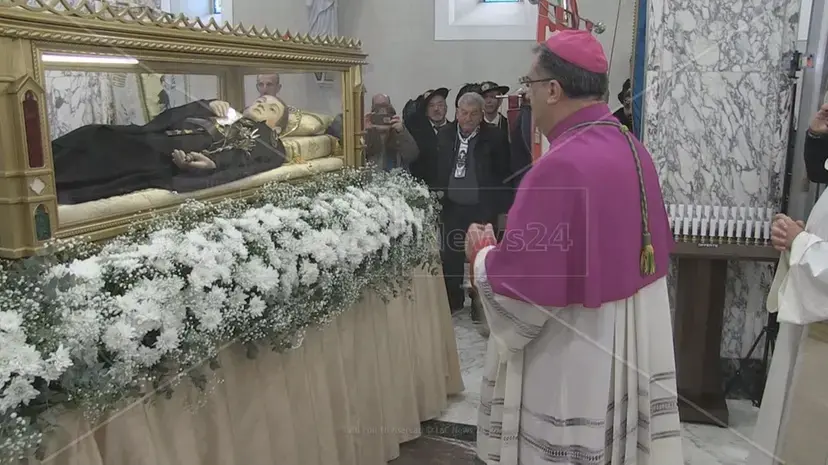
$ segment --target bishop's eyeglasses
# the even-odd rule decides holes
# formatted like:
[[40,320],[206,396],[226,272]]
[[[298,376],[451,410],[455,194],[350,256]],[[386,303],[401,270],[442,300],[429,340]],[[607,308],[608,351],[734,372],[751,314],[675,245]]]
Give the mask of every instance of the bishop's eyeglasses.
[[532,78],[528,76],[524,76],[520,78],[519,77],[518,83],[525,88],[528,88],[532,83],[547,82],[553,80],[552,78],[548,78],[532,79]]

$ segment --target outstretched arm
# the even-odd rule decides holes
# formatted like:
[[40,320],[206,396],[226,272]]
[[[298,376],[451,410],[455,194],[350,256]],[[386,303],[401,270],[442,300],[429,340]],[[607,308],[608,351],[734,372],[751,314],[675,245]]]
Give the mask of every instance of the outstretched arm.
[[405,163],[411,163],[417,160],[419,154],[419,150],[415,140],[409,131],[404,126],[397,134],[398,149],[400,156]]

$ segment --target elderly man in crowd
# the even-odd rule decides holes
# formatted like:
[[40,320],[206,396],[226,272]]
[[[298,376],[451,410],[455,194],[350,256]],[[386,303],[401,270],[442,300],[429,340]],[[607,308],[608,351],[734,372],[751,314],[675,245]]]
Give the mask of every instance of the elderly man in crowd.
[[372,98],[371,111],[365,118],[365,127],[366,131],[365,142],[366,146],[365,151],[366,161],[373,164],[379,169],[387,171],[397,168],[408,169],[411,163],[417,159],[418,151],[416,142],[403,123],[401,116],[397,114],[395,109],[392,105],[390,97],[384,94],[377,94]]
[[499,214],[504,213],[509,187],[503,181],[510,176],[508,141],[501,130],[483,122],[484,110],[484,98],[474,90],[464,93],[457,101],[456,122],[446,123],[437,136],[437,157],[433,188],[443,193],[442,202],[442,256],[444,277],[451,310],[455,312],[464,308],[466,295],[463,286],[466,259],[465,254],[465,234],[470,224],[477,222],[495,222]]

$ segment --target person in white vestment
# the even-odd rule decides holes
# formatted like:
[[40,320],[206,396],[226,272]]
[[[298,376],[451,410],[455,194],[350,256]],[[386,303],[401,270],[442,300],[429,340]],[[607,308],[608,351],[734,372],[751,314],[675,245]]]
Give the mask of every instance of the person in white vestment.
[[547,136],[551,149],[526,172],[509,213],[503,238],[497,243],[492,225],[472,225],[467,232],[466,251],[471,267],[471,280],[480,295],[490,330],[478,416],[477,456],[487,464],[652,465],[683,465],[676,387],[674,350],[666,278],[673,241],[656,172],[650,153],[614,117],[603,99],[608,85],[608,63],[601,44],[588,31],[561,31],[537,47],[531,71],[520,81],[531,96],[533,121]]
[[[772,228],[772,243],[782,253],[777,271],[768,299],[768,311],[776,313],[780,326],[754,435],[754,443],[748,463],[752,465],[773,465],[783,463],[790,465],[825,465],[828,461],[828,442],[824,439],[828,424],[828,378],[826,360],[828,353],[828,275],[828,195],[823,194],[813,208],[806,225],[785,215],[777,215]],[[812,121],[807,136],[804,155],[809,180],[819,183],[828,183],[828,105],[823,105]]]

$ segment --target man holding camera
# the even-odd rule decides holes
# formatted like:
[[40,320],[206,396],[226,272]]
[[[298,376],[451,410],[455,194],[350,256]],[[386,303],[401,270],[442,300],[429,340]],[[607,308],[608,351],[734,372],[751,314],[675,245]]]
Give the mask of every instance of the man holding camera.
[[411,163],[418,158],[418,149],[415,140],[405,127],[401,118],[396,112],[388,96],[384,94],[377,94],[372,99],[371,113],[366,115],[365,122],[366,133],[365,140],[365,161],[384,171],[389,171],[393,169],[400,168],[408,170]]

